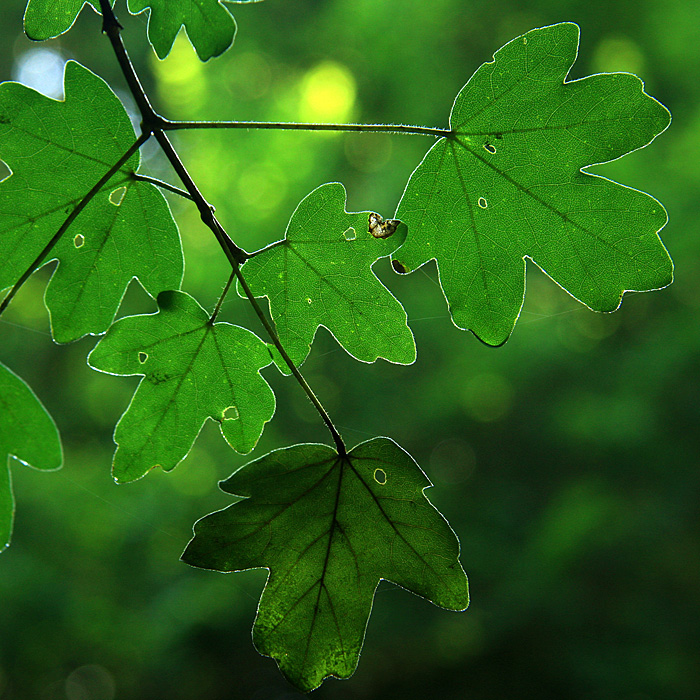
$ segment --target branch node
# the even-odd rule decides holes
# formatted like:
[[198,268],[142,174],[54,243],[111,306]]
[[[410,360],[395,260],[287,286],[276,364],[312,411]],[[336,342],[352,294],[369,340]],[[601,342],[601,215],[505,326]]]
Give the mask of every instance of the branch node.
[[114,30],[118,33],[124,29],[123,27],[116,17],[113,10],[107,0],[100,0],[100,3],[103,20],[102,25],[102,32],[108,34],[109,34],[110,30]]

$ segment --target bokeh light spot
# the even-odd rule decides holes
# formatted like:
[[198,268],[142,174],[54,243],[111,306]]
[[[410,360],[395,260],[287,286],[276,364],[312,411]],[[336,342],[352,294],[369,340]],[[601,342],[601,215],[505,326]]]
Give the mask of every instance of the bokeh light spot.
[[152,60],[152,67],[158,82],[158,89],[161,100],[169,107],[177,110],[178,114],[188,113],[194,111],[202,105],[206,92],[206,81],[203,65],[198,58],[185,34],[181,31],[174,43],[171,51],[167,58],[161,61],[154,56]]
[[43,47],[29,49],[20,55],[16,62],[13,72],[13,79],[51,98],[58,99],[63,99],[63,76],[66,60],[61,53],[53,49]]
[[595,48],[591,65],[596,72],[628,72],[642,75],[645,71],[645,58],[639,47],[631,39],[621,36],[609,36],[602,39]]
[[78,668],[69,675],[65,683],[65,691],[67,700],[113,700],[115,696],[115,682],[111,673],[103,667],[98,665],[86,665]]
[[304,77],[301,85],[300,116],[303,121],[316,122],[345,122],[349,120],[353,112],[356,95],[356,82],[352,74],[346,67],[334,62],[323,62],[310,70]]

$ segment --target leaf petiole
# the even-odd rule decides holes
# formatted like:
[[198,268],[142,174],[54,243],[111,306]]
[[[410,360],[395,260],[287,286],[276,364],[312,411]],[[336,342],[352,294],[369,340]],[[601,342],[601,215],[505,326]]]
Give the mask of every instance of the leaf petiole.
[[322,123],[272,122],[234,121],[198,121],[192,122],[164,120],[159,126],[164,130],[216,129],[296,130],[313,131],[368,132],[378,132],[398,134],[427,135],[438,137],[450,137],[454,135],[453,130],[409,125],[383,124],[356,124]]
[[235,278],[235,271],[232,270],[231,274],[222,292],[210,317],[209,321],[210,325],[213,325],[218,315],[224,300],[229,290],[232,283]]
[[132,173],[132,179],[138,181],[152,184],[159,188],[169,191],[193,202],[193,197],[188,192],[169,183],[155,178],[137,173]]
[[342,458],[347,455],[347,449],[342,438],[325,409],[299,370],[291,359],[280,341],[275,329],[265,315],[242,274],[239,266],[235,265],[233,269],[240,286],[273,343],[294,376],[319,414],[330,433],[334,441],[338,455]]

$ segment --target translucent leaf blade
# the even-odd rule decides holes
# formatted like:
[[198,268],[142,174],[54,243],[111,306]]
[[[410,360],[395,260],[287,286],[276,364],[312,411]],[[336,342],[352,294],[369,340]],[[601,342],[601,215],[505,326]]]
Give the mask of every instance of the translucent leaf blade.
[[149,8],[148,39],[159,58],[164,59],[169,53],[176,37],[183,26],[201,61],[206,61],[223,53],[233,44],[236,32],[236,24],[226,5],[218,0],[129,0],[129,10],[135,15]]
[[26,383],[0,363],[0,462],[0,546],[0,552],[9,544],[11,535],[14,516],[14,500],[11,487],[10,464],[13,458],[17,461],[40,470],[56,470],[62,466],[63,457],[59,434],[54,422],[39,400]]
[[227,323],[210,323],[208,314],[192,297],[182,292],[162,292],[158,298],[160,310],[154,314],[127,317],[117,321],[88,356],[89,365],[100,371],[123,376],[140,375],[144,377],[116,428],[115,441],[118,446],[114,456],[113,475],[118,482],[126,482],[140,478],[156,466],[169,471],[185,458],[206,420],[211,418],[220,424],[222,435],[236,452],[247,453],[253,449],[266,423],[272,418],[275,408],[274,394],[258,371],[272,362],[266,345],[250,331]]
[[[180,30],[184,28],[200,59],[206,61],[223,53],[234,43],[237,25],[228,9],[228,4],[238,4],[251,0],[128,0],[128,9],[133,15],[149,10],[148,39],[160,59],[167,57]],[[57,37],[70,29],[84,5],[90,5],[98,13],[100,6],[98,0],[29,0],[25,13],[24,26],[28,38],[39,41]]]
[[[55,101],[17,83],[0,84],[0,156],[12,170],[12,175],[0,183],[0,257],[5,262],[0,269],[0,291],[15,283],[40,253],[81,199],[137,140],[122,104],[102,79],[71,60],[65,68],[65,101]],[[183,262],[178,231],[163,195],[150,184],[135,181],[131,176],[140,163],[136,153],[76,219],[46,260],[58,259],[60,263],[50,282],[45,300],[52,317],[52,331],[57,342],[69,342],[90,333],[103,333],[111,323],[128,284],[136,276],[150,295],[181,285]]]
[[[84,6],[89,5],[97,12],[99,8],[99,0],[29,0],[24,14],[24,26],[25,32],[30,39],[37,41],[41,41],[57,37],[70,29]],[[115,0],[111,0],[113,6]]]
[[273,657],[289,680],[306,693],[315,688],[328,676],[350,677],[357,664],[376,587],[383,577],[449,610],[465,610],[469,601],[466,577],[458,559],[459,543],[451,528],[422,492],[432,484],[409,455],[388,438],[376,438],[357,446],[344,459],[326,445],[298,445],[271,453],[241,468],[220,485],[224,490],[247,499],[206,517],[195,524],[195,535],[182,556],[185,563],[224,572],[263,566],[271,571],[260,602],[253,633],[255,645],[261,653]]
[[525,258],[531,259],[570,294],[596,311],[615,311],[625,291],[645,291],[664,287],[672,281],[672,263],[658,235],[667,220],[665,209],[653,197],[581,170],[591,165],[612,160],[648,144],[671,122],[667,109],[644,92],[641,80],[629,74],[598,75],[564,83],[578,50],[577,25],[566,23],[531,31],[495,52],[494,60],[481,66],[456,98],[450,121],[455,137],[438,141],[411,176],[396,215],[410,227],[406,243],[393,257],[399,266],[410,272],[431,259],[437,260],[441,283],[455,324],[494,346],[506,341],[519,315],[524,296]]
[[284,239],[260,251],[245,263],[243,274],[255,296],[267,296],[280,341],[296,365],[301,364],[307,356],[319,325],[326,327],[349,353],[362,362],[372,362],[381,357],[395,363],[410,364],[415,360],[415,345],[405,311],[400,303],[378,279],[371,269],[374,262],[392,253],[405,240],[406,226],[398,225],[393,233],[384,238],[377,238],[370,233],[370,217],[378,216],[372,212],[351,213],[345,212],[346,194],[341,183],[328,183],[317,188],[301,202],[292,216]]

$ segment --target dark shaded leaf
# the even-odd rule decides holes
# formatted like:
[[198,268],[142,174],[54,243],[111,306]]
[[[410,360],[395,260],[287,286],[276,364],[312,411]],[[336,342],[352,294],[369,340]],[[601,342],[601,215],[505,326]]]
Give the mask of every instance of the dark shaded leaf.
[[254,644],[262,654],[274,657],[288,679],[304,692],[318,687],[326,676],[350,677],[357,664],[378,580],[387,579],[449,610],[465,610],[469,601],[466,576],[458,560],[459,543],[452,529],[422,493],[432,484],[411,457],[391,439],[376,438],[358,445],[345,458],[326,445],[306,444],[277,450],[241,468],[220,485],[224,491],[247,499],[201,519],[195,526],[195,535],[182,556],[190,565],[222,571],[233,571],[265,566],[270,572],[253,630]]

